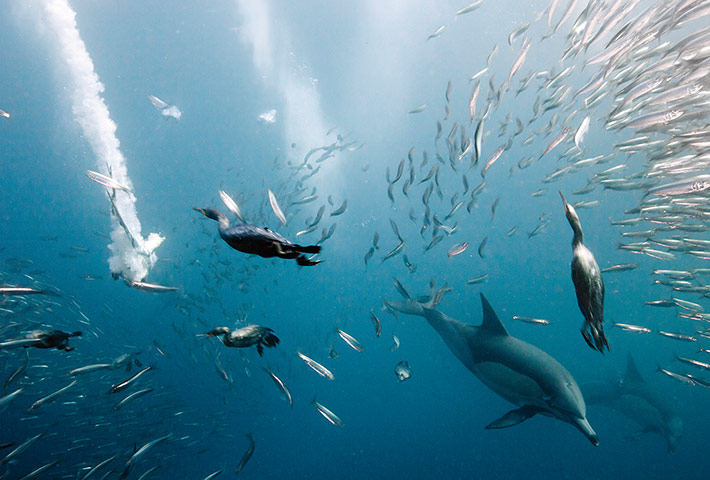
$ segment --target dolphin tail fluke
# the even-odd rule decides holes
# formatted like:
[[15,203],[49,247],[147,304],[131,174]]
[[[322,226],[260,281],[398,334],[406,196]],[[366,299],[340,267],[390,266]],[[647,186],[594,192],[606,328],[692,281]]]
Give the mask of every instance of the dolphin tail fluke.
[[452,290],[452,288],[445,285],[444,287],[440,288],[432,295],[431,299],[425,305],[425,307],[431,309],[435,309],[443,299],[444,295]]
[[486,426],[485,429],[498,429],[511,427],[517,425],[530,418],[542,411],[540,408],[530,405],[526,405],[518,409],[512,410],[493,422]]
[[396,311],[407,314],[414,315],[425,316],[425,310],[435,310],[443,298],[444,294],[452,290],[451,288],[446,286],[441,288],[425,299],[415,299],[409,298],[402,301],[383,300],[386,306]]
[[424,316],[424,305],[416,300],[412,299],[401,301],[391,301],[385,299],[384,301],[385,305],[395,311],[411,315],[415,315]]
[[444,294],[451,291],[451,287],[444,286],[434,292],[432,284],[432,292],[429,296],[417,299],[411,298],[409,294],[395,278],[395,286],[405,300],[384,300],[385,305],[393,310],[411,315],[418,315],[421,317],[425,316],[425,310],[436,310],[436,308],[444,297]]

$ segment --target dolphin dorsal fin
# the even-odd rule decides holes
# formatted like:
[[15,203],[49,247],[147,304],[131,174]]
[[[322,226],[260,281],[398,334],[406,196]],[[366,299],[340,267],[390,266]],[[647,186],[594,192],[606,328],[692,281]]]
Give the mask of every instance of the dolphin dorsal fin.
[[482,293],[480,295],[482,304],[483,318],[480,328],[490,333],[501,335],[508,336],[509,334],[490,304]]
[[645,383],[645,382],[640,373],[630,352],[627,357],[627,368],[624,376],[624,380],[630,384],[641,384]]

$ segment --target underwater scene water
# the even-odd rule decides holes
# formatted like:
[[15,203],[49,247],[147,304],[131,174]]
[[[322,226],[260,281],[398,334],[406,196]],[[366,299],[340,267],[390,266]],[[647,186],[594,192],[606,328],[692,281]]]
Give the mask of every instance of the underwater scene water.
[[710,461],[705,451],[710,420],[710,235],[710,3],[706,0],[363,1],[351,2],[218,0],[213,2],[40,0],[0,4],[0,410],[0,478],[311,478],[617,478],[678,479],[707,478]]

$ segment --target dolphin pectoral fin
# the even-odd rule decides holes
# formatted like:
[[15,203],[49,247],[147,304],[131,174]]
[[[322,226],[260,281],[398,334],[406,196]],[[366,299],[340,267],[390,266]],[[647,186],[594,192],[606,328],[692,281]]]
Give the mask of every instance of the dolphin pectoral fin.
[[530,405],[526,405],[518,409],[512,410],[493,422],[486,426],[485,429],[498,429],[511,427],[517,425],[543,411],[541,408]]

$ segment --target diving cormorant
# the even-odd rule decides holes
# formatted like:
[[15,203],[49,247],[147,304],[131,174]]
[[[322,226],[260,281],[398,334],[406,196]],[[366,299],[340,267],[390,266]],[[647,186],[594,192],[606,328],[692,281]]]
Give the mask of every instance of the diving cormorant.
[[207,217],[217,221],[220,235],[224,241],[236,250],[246,253],[258,255],[265,258],[277,257],[287,259],[295,259],[300,266],[312,266],[318,264],[321,260],[312,260],[301,254],[318,254],[321,250],[320,245],[304,246],[294,244],[279,234],[267,228],[245,223],[231,226],[227,217],[215,208],[208,207],[204,208],[193,208]]

